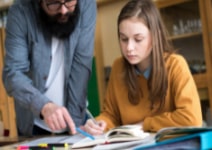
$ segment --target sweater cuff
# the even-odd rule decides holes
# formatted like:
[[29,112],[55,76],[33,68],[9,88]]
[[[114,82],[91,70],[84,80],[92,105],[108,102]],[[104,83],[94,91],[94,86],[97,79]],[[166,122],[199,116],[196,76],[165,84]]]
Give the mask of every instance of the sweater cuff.
[[151,127],[152,129],[151,124],[151,118],[149,117],[145,119],[144,118],[143,126],[143,130],[146,131],[151,131]]

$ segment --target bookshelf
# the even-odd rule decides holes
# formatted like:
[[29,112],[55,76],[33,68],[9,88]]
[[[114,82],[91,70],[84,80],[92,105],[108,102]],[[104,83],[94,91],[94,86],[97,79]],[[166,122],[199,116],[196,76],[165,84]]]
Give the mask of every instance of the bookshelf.
[[212,9],[211,0],[157,0],[156,4],[159,8],[163,19],[170,34],[170,38],[173,42],[175,47],[179,49],[179,53],[183,54],[189,64],[191,68],[200,67],[193,73],[193,77],[197,86],[201,100],[209,100],[210,107],[212,110],[212,64],[211,60],[212,56],[211,41],[211,35],[212,27],[207,25],[211,22],[211,18],[207,13],[212,13]]

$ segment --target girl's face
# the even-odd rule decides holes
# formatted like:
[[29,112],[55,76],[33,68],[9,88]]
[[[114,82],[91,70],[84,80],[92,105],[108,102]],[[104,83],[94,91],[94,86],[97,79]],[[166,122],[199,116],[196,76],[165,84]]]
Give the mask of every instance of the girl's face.
[[140,71],[144,71],[150,66],[151,60],[152,42],[152,40],[150,32],[146,25],[140,20],[133,18],[129,19],[128,19],[121,21],[121,23],[119,25],[119,39],[122,55],[126,58],[129,63],[133,65],[137,65],[140,70]]

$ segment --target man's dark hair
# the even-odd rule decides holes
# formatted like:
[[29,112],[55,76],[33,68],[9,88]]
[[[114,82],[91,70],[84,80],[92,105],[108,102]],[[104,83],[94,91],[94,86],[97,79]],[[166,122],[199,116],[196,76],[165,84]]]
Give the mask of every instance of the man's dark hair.
[[70,12],[66,14],[67,16],[68,14],[69,18],[67,22],[63,23],[58,22],[56,18],[58,18],[61,14],[58,13],[58,14],[52,17],[47,14],[46,13],[40,5],[40,14],[41,24],[46,28],[44,28],[49,34],[57,37],[61,39],[66,38],[68,38],[72,32],[73,32],[78,21],[80,12],[78,2],[75,8],[74,12]]

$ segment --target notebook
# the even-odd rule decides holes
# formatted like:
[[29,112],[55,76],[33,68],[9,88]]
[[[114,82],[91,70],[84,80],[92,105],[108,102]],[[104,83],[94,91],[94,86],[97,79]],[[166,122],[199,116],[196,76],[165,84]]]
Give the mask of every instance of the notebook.
[[101,144],[107,144],[112,143],[123,142],[136,141],[143,140],[149,136],[150,136],[150,133],[146,132],[143,131],[141,125],[124,125],[112,129],[107,132],[103,135],[98,136],[94,136],[95,139],[93,140],[87,137],[83,139],[78,142],[74,143],[72,146],[72,148],[80,148],[93,146]]

